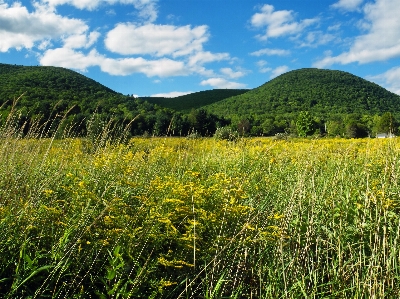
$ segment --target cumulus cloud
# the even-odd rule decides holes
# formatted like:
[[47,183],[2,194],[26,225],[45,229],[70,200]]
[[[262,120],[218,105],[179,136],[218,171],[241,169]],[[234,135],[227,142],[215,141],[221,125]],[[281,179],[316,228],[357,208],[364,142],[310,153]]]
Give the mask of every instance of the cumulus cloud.
[[57,48],[55,49],[49,49],[43,54],[39,60],[40,64],[44,66],[55,66],[76,69],[76,70],[85,71],[90,67],[97,66],[104,58],[95,50],[90,51],[88,54],[68,48]]
[[67,48],[48,49],[40,59],[40,64],[70,68],[82,71],[86,71],[89,67],[98,66],[105,72],[112,75],[119,75],[123,76],[135,73],[142,73],[149,77],[155,77],[153,76],[164,77],[188,75],[190,71],[186,68],[184,63],[180,61],[176,61],[165,58],[153,60],[147,60],[141,57],[135,58],[121,58],[123,59],[108,58],[100,54],[95,50],[91,50],[88,54]]
[[360,6],[363,2],[365,0],[340,0],[332,5],[330,6],[333,8],[338,9],[346,11],[354,11],[358,10]]
[[266,4],[261,7],[260,12],[253,15],[250,22],[253,27],[258,28],[264,28],[266,27],[264,35],[258,35],[257,37],[262,40],[267,40],[270,38],[276,38],[281,36],[294,35],[299,33],[309,26],[317,22],[318,20],[317,18],[311,19],[306,19],[299,21],[300,22],[295,21],[295,16],[293,11],[283,10],[275,11],[274,6]]
[[96,31],[93,31],[88,34],[84,33],[82,34],[72,35],[67,37],[63,39],[65,48],[88,48],[92,46],[98,39],[100,37],[100,33]]
[[207,86],[208,85],[218,89],[239,89],[246,88],[246,84],[244,84],[236,82],[229,81],[223,78],[209,78],[209,79],[201,81],[200,85],[205,86]]
[[24,48],[31,49],[37,43],[43,45],[43,40],[56,39],[62,36],[82,35],[88,30],[88,26],[82,20],[64,17],[56,14],[53,10],[46,7],[41,6],[36,3],[34,12],[29,12],[26,8],[17,2],[10,6],[5,3],[0,4],[0,52],[5,52],[12,48],[20,49]]
[[233,69],[229,68],[221,68],[220,70],[221,74],[222,74],[227,77],[231,79],[237,79],[246,75],[246,72],[244,71],[234,71]]
[[[115,54],[125,55],[121,57],[109,57],[104,53],[100,53],[93,47],[100,39],[102,34],[97,30],[92,30],[84,20],[59,15],[56,8],[61,5],[70,5],[80,9],[95,10],[101,5],[122,4],[131,4],[142,13],[148,16],[147,21],[156,20],[156,0],[34,0],[32,11],[18,2],[10,4],[0,0],[0,52],[6,52],[10,49],[35,49],[40,64],[64,67],[86,72],[90,67],[99,67],[102,71],[112,75],[128,75],[136,73],[142,73],[149,77],[185,76],[191,74],[197,74],[210,78],[219,76],[214,71],[203,67],[207,63],[232,60],[229,53],[214,53],[204,50],[204,44],[210,37],[208,26],[185,26],[159,25],[148,23],[120,23],[105,34],[104,42],[107,49]],[[243,71],[234,71],[226,67],[220,71],[227,79],[235,79],[244,75]],[[150,11],[155,13],[152,18]]]
[[270,56],[274,55],[279,56],[285,56],[290,55],[291,52],[289,50],[279,49],[274,49],[267,48],[263,49],[250,53],[250,55],[255,56],[260,56],[265,55]]
[[399,95],[400,95],[400,67],[393,67],[384,73],[375,76],[371,76],[367,77],[367,79],[373,81],[389,90],[390,91]]
[[207,26],[199,26],[192,28],[189,26],[184,26],[162,25],[148,24],[140,26],[128,23],[118,24],[115,28],[108,32],[105,41],[106,48],[115,53],[126,55],[142,55],[146,54],[160,56],[170,55],[176,57],[189,54],[197,51],[201,51],[203,43],[207,41],[209,37]]
[[356,37],[349,50],[336,56],[329,55],[314,63],[315,67],[323,68],[335,64],[347,64],[355,62],[362,64],[378,61],[385,61],[396,57],[400,57],[400,23],[398,20],[398,0],[376,0],[376,2],[365,5],[363,10],[365,15],[364,22],[369,24],[367,33]]
[[[214,53],[203,50],[203,44],[208,41],[209,35],[207,26],[199,26],[195,27],[187,26],[159,25],[152,24],[138,25],[130,23],[119,24],[107,33],[105,40],[105,44],[108,50],[121,55],[147,55],[159,58],[164,57],[171,57],[175,60],[163,59],[168,63],[163,67],[172,67],[171,74],[182,73],[182,74],[195,73],[208,77],[216,76],[212,70],[206,69],[203,65],[207,63],[231,59],[229,53]],[[185,65],[185,71],[178,71],[176,67]],[[179,59],[182,61],[175,61]]]
[[193,93],[193,91],[182,92],[176,91],[172,91],[174,92],[163,93],[159,93],[151,95],[151,97],[161,97],[172,98],[181,96]]
[[187,75],[190,73],[185,66],[183,62],[169,59],[165,58],[153,60],[147,60],[141,57],[136,58],[126,58],[120,59],[104,58],[100,63],[101,70],[112,75],[129,75],[135,73],[142,73],[149,77],[153,77],[156,76],[161,77],[180,76]]

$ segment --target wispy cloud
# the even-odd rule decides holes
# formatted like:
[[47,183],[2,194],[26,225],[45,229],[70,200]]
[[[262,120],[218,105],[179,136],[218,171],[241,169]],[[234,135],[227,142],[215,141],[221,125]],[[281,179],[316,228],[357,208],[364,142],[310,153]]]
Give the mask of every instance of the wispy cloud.
[[264,55],[271,56],[275,55],[278,56],[286,56],[291,54],[291,51],[289,50],[279,49],[275,49],[266,48],[250,53],[250,55],[255,56],[260,56]]
[[200,85],[204,86],[208,86],[207,85],[214,87],[212,88],[225,89],[239,89],[246,88],[246,84],[244,84],[236,82],[229,81],[223,78],[209,78],[209,79],[201,81]]
[[309,19],[305,19],[300,21],[295,21],[295,16],[293,11],[285,10],[275,11],[274,6],[266,4],[261,7],[260,12],[253,15],[250,22],[253,27],[258,28],[264,28],[265,33],[256,36],[261,40],[267,40],[271,38],[277,38],[277,37],[294,35],[299,33],[309,26],[316,23],[318,20],[318,18]]
[[390,69],[384,73],[374,76],[370,76],[366,78],[379,84],[392,92],[397,94],[400,95],[400,66],[398,67],[394,67]]
[[236,71],[235,71],[231,68],[221,68],[220,70],[221,74],[222,74],[228,78],[233,79],[237,79],[242,77],[246,75],[247,73],[247,72],[242,70]]
[[272,71],[272,68],[271,67],[267,67],[268,63],[268,62],[264,60],[261,60],[256,63],[259,69],[259,72],[262,73],[266,73]]
[[362,64],[377,61],[383,61],[400,56],[400,23],[398,20],[399,4],[398,0],[376,0],[375,3],[370,3],[364,6],[364,22],[368,24],[368,32],[355,38],[349,50],[336,56],[329,55],[315,62],[313,66],[323,68],[335,64],[347,64],[355,62]]
[[364,0],[340,0],[332,5],[331,6],[332,8],[339,9],[345,11],[355,11],[359,9]]
[[284,65],[276,67],[277,68],[268,67],[268,62],[264,60],[261,60],[257,62],[257,64],[260,73],[269,73],[270,75],[270,79],[272,79],[280,75],[289,71],[290,69],[288,66]]
[[172,98],[181,96],[186,95],[194,92],[192,91],[181,92],[179,91],[172,91],[174,92],[163,93],[159,93],[151,95],[151,97],[159,97]]
[[288,66],[284,65],[282,66],[280,66],[276,68],[271,71],[271,75],[270,77],[271,79],[276,77],[280,75],[289,71],[291,69]]
[[302,47],[309,47],[313,48],[317,47],[321,45],[331,44],[331,43],[336,41],[340,39],[336,36],[336,35],[328,33],[324,33],[323,31],[311,31],[306,34],[306,35],[302,41],[300,41],[299,46]]

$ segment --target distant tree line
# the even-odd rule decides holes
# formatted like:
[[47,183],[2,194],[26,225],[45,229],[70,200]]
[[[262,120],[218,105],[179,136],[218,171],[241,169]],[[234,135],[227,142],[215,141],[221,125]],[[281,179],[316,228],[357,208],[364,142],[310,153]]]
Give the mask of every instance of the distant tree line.
[[19,128],[26,134],[33,128],[42,132],[41,136],[52,136],[66,133],[80,137],[90,134],[100,134],[105,128],[114,131],[123,130],[127,136],[147,135],[162,136],[185,136],[194,133],[200,136],[213,136],[218,128],[230,128],[219,132],[228,135],[235,132],[240,136],[272,136],[282,133],[300,136],[321,135],[353,138],[374,136],[378,133],[397,133],[400,119],[400,97],[370,82],[345,72],[311,69],[296,70],[280,76],[253,90],[209,90],[171,99],[137,98],[118,93],[82,75],[67,69],[52,67],[29,67],[0,64],[0,127],[5,124]]
[[387,133],[398,134],[400,123],[392,112],[386,112],[380,115],[378,114],[371,115],[365,114],[363,115],[354,113],[352,114],[335,114],[325,118],[318,117],[307,111],[302,111],[296,114],[271,116],[271,117],[264,119],[250,118],[242,119],[231,124],[231,128],[236,129],[241,136],[273,136],[280,133],[287,133],[295,136],[304,137],[313,135],[335,137],[355,138],[374,137],[379,133]]

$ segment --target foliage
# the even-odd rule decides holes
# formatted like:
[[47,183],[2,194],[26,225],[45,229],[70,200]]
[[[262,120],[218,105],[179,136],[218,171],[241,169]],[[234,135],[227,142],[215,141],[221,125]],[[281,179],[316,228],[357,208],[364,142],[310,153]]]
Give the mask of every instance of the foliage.
[[318,140],[306,139],[274,140],[270,138],[242,138],[236,142],[207,138],[197,139],[175,138],[133,138],[124,143],[110,142],[116,139],[110,128],[99,134],[101,142],[88,138],[38,139],[35,132],[19,133],[19,129],[11,126],[0,126],[0,159],[7,162],[0,165],[0,298],[13,298],[270,298],[399,298],[400,257],[399,206],[400,141],[396,139],[324,139]]
[[[24,134],[34,126],[42,127],[42,136],[52,137],[62,121],[64,128],[59,132],[69,132],[76,135],[85,136],[89,133],[95,133],[95,126],[89,127],[91,122],[100,125],[97,130],[101,132],[104,126],[124,128],[126,136],[141,136],[146,133],[151,136],[186,136],[194,132],[204,136],[213,136],[217,127],[231,126],[236,128],[241,136],[273,136],[278,133],[289,132],[292,136],[296,132],[303,136],[318,132],[331,136],[354,137],[376,136],[377,133],[397,133],[400,116],[400,97],[370,82],[345,72],[314,69],[303,69],[289,72],[278,77],[253,90],[217,90],[205,91],[171,99],[135,98],[119,94],[100,84],[80,74],[63,68],[51,67],[29,67],[0,64],[0,123],[4,124],[12,110],[14,124],[24,128]],[[310,113],[312,119],[308,119],[308,127],[297,126],[299,113]]]
[[230,127],[220,127],[219,129],[218,127],[214,135],[214,137],[218,140],[238,141],[239,136],[238,132],[231,129],[233,128]]
[[215,103],[227,98],[245,93],[250,90],[244,89],[215,89],[213,90],[209,90],[192,93],[185,95],[177,97],[172,98],[158,97],[141,97],[141,99],[153,104],[156,104],[163,107],[172,109],[178,111],[185,112],[189,112],[193,109],[198,109],[210,104]]
[[[62,118],[64,126],[69,128],[72,134],[98,134],[94,131],[101,132],[105,125],[115,127],[123,127],[132,136],[142,135],[146,132],[151,135],[160,136],[166,135],[185,136],[194,130],[203,135],[212,135],[218,125],[225,125],[228,121],[200,109],[184,114],[135,98],[119,94],[104,86],[78,73],[63,68],[53,67],[30,67],[0,64],[0,123],[4,123],[11,111],[14,116],[19,115],[15,119],[16,124],[25,127],[25,133],[33,126],[43,126],[44,135],[48,137],[52,136]],[[236,94],[243,91],[215,91],[213,98]]]
[[312,117],[308,111],[302,111],[297,118],[296,125],[297,131],[299,136],[301,137],[305,137],[312,134],[315,130],[315,126],[314,121]]
[[[298,114],[302,111],[307,111],[315,118],[328,122],[340,116],[344,119],[346,115],[353,114],[372,116],[381,115],[386,112],[391,112],[394,119],[400,119],[400,97],[375,84],[346,72],[320,69],[299,69],[283,74],[259,87],[245,93],[206,106],[205,109],[220,116],[231,119],[233,124],[237,124],[244,119],[248,119],[252,126],[260,126],[266,135],[271,136],[279,132],[283,132],[289,128],[292,121],[296,122]],[[374,124],[359,123],[366,126],[369,132],[373,131]],[[340,130],[345,131],[346,123]]]

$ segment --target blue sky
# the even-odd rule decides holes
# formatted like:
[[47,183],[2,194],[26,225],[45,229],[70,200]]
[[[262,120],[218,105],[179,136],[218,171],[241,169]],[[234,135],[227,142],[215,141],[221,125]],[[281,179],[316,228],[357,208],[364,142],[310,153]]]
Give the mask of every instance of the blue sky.
[[313,67],[346,71],[379,84],[391,91],[400,95],[400,0],[272,0],[268,1],[250,0],[28,0],[18,1],[0,0],[0,62],[23,65],[59,66],[75,70],[118,92],[142,96],[162,95],[171,97],[197,91],[218,88],[255,88],[281,74],[294,69]]

